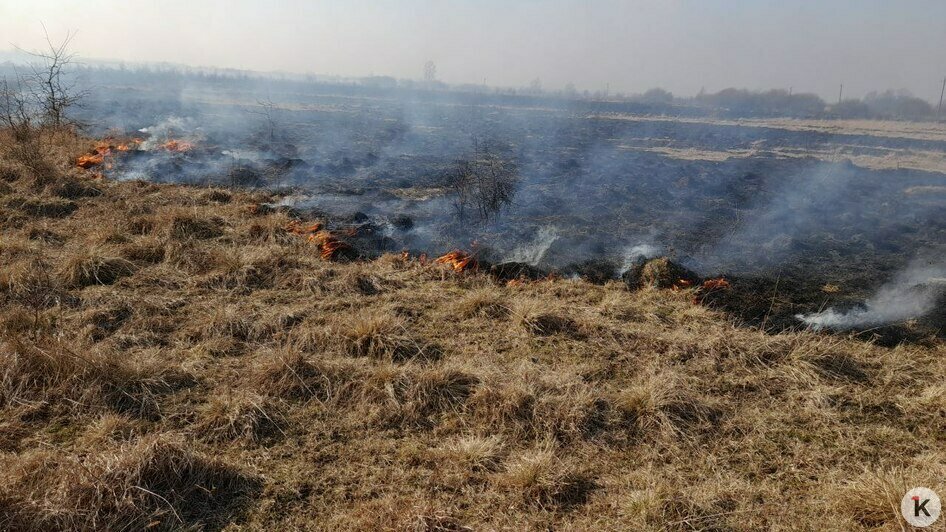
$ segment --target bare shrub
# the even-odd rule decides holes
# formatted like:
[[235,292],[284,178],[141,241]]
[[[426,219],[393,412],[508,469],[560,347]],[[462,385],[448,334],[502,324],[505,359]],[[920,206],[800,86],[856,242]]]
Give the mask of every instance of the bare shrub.
[[29,65],[29,71],[20,76],[29,95],[39,110],[45,124],[55,127],[74,126],[78,123],[68,116],[69,109],[74,107],[85,97],[86,93],[77,89],[77,80],[68,71],[75,62],[76,55],[68,50],[75,33],[68,33],[60,43],[54,43],[46,32],[47,49],[28,53],[36,60]]
[[445,181],[455,194],[454,206],[461,220],[469,219],[475,222],[484,222],[493,218],[512,201],[518,181],[518,172],[515,164],[497,155],[483,152],[472,159],[463,159],[456,161],[454,168],[447,172]]

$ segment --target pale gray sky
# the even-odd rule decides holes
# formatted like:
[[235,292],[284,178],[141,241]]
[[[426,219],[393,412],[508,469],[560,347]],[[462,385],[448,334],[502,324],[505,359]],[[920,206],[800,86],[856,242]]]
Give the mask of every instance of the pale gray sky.
[[545,89],[557,89],[572,81],[579,88],[637,92],[659,85],[683,96],[732,86],[754,89],[781,87],[816,92],[828,99],[836,98],[838,85],[843,80],[846,94],[857,97],[872,89],[905,88],[935,103],[946,71],[946,0],[524,0],[516,1],[484,0],[185,0],[83,0],[0,0],[0,50],[13,44],[29,49],[42,45],[42,21],[54,37],[77,29],[73,49],[85,58],[172,62],[193,65],[355,76],[374,74],[419,79],[426,59],[436,62],[440,79],[450,83],[469,82],[519,86],[539,77]]

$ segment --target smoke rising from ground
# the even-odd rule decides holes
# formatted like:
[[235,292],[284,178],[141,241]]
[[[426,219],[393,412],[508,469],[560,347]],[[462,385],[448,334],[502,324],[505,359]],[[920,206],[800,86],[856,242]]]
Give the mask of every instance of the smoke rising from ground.
[[[170,85],[155,83],[148,73],[112,72],[102,80],[122,89],[99,88],[85,113],[97,121],[94,133],[146,137],[140,149],[117,158],[109,178],[266,188],[287,194],[280,203],[308,217],[320,217],[375,237],[362,252],[408,251],[438,254],[457,248],[475,251],[489,261],[517,261],[579,277],[590,267],[615,279],[639,259],[666,254],[704,276],[761,276],[818,286],[829,282],[844,286],[847,302],[867,299],[893,272],[908,267],[906,258],[925,250],[932,257],[946,257],[942,233],[942,174],[904,169],[863,167],[836,156],[825,158],[798,156],[843,146],[869,153],[896,153],[903,148],[946,151],[946,141],[756,127],[696,121],[672,121],[615,115],[572,101],[534,101],[507,95],[380,88],[354,84],[242,79],[204,80],[185,77]],[[503,158],[516,166],[517,182],[512,200],[494,217],[477,222],[458,219],[449,177],[457,162],[484,155]],[[170,139],[193,142],[193,150],[179,152],[160,148]],[[170,88],[153,92],[123,90],[140,84]],[[817,311],[820,300],[807,308]]]
[[916,260],[907,268],[896,275],[894,279],[880,287],[863,305],[844,311],[833,308],[819,313],[800,314],[796,317],[814,329],[854,329],[902,322],[920,317],[932,311],[946,293],[946,263],[935,263],[930,260]]

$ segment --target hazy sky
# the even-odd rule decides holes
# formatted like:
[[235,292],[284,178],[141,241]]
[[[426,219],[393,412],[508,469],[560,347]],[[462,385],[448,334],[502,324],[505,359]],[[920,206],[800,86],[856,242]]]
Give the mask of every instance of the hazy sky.
[[435,61],[440,79],[450,83],[468,82],[520,86],[540,77],[544,89],[559,89],[571,81],[580,89],[638,92],[658,85],[683,96],[733,86],[754,89],[781,87],[814,92],[833,100],[842,81],[847,95],[860,96],[873,89],[906,88],[935,103],[946,71],[946,0],[583,0],[374,0],[270,0],[82,0],[0,0],[0,50],[13,44],[29,49],[42,45],[42,21],[56,37],[77,29],[73,50],[86,58],[173,62],[194,65],[356,76],[373,74],[420,79],[426,60]]

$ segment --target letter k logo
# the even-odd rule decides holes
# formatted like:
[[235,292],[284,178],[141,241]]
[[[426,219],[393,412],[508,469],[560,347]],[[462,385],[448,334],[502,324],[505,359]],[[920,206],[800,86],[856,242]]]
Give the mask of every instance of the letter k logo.
[[912,498],[914,502],[914,516],[919,517],[921,511],[927,517],[932,516],[926,508],[926,506],[930,501],[930,499],[924,499],[921,504],[919,496],[914,495]]

